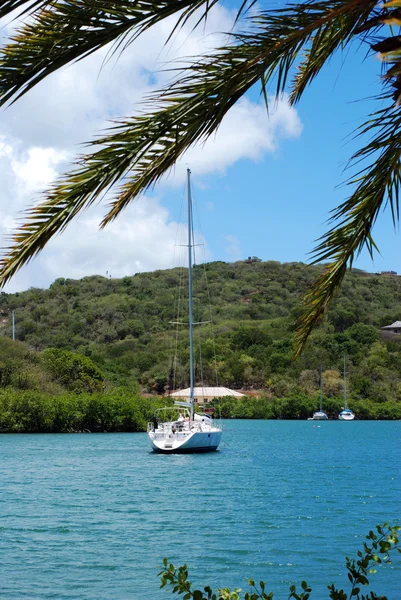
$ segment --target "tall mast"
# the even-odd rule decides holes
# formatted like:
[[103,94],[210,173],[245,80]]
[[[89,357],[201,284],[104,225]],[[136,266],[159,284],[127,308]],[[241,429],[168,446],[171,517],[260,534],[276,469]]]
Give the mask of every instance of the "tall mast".
[[187,169],[188,204],[188,260],[189,282],[189,299],[188,303],[189,307],[189,331],[190,353],[190,389],[191,419],[193,419],[194,413],[194,372],[193,349],[193,310],[192,287],[192,250],[193,246],[192,233],[193,224],[192,213],[192,205],[191,188],[190,177],[191,173],[190,169]]
[[322,365],[320,365],[320,412],[322,412]]
[[347,398],[346,381],[346,359],[344,354],[344,409],[348,408],[347,407]]

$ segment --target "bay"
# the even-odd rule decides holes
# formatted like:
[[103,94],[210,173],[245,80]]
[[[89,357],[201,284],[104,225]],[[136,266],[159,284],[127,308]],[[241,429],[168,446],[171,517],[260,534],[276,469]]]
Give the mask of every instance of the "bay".
[[[177,565],[187,562],[191,580],[200,585],[246,587],[246,578],[263,579],[276,598],[287,598],[289,585],[306,579],[313,589],[312,598],[328,598],[327,585],[331,583],[348,588],[343,556],[354,556],[368,531],[380,522],[400,523],[401,422],[334,422],[318,423],[303,421],[225,421],[224,439],[218,452],[204,455],[159,455],[150,453],[146,434],[0,435],[0,597],[7,599],[128,600],[173,598],[170,592],[159,589],[158,573],[164,556]],[[392,564],[379,569],[371,579],[371,588],[395,600],[399,593],[401,571],[399,554]]]

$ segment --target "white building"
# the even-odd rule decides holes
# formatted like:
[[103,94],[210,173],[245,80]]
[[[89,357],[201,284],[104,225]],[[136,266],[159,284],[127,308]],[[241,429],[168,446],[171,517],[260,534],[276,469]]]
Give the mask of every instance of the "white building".
[[381,328],[382,331],[396,334],[400,334],[401,332],[401,321],[396,321],[390,325],[382,327]]
[[[194,387],[194,403],[202,406],[210,402],[214,399],[228,396],[237,398],[244,397],[244,394],[225,387]],[[170,397],[176,400],[188,400],[190,396],[190,387],[185,389],[176,391],[170,394]]]

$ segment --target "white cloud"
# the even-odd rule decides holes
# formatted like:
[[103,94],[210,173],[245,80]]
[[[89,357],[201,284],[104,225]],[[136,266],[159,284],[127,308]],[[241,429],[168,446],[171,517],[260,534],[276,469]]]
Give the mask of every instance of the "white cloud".
[[[133,203],[124,213],[124,217],[115,221],[104,230],[99,230],[98,225],[101,219],[99,209],[93,209],[79,218],[64,234],[53,239],[35,261],[25,268],[6,286],[5,291],[10,292],[33,286],[38,287],[45,286],[59,277],[78,279],[86,275],[97,274],[106,275],[106,271],[113,277],[121,277],[138,272],[170,268],[186,263],[186,250],[183,254],[183,245],[186,240],[186,227],[171,220],[167,209],[161,205],[158,199],[143,197]],[[196,243],[207,245],[204,239],[197,233]],[[205,258],[209,258],[207,248]]]
[[183,180],[186,164],[191,165],[191,169],[199,175],[214,172],[224,172],[226,168],[243,159],[260,160],[265,152],[274,152],[277,148],[280,138],[287,137],[298,137],[302,130],[302,125],[296,111],[290,107],[285,97],[277,103],[273,103],[268,116],[264,105],[252,102],[244,98],[235,105],[227,115],[215,136],[211,136],[206,142],[189,149],[178,163],[174,173],[175,180]]
[[62,276],[77,278],[93,273],[105,274],[106,269],[114,278],[137,272],[159,268],[169,268],[173,267],[174,244],[177,234],[177,228],[183,227],[170,220],[167,209],[162,206],[157,199],[143,197],[133,202],[124,213],[124,217],[115,221],[102,231],[98,229],[100,218],[99,210],[84,216],[62,236],[58,236],[53,242],[42,262],[44,268],[52,278],[59,276],[60,270],[59,258],[66,268]]
[[[174,19],[167,20],[147,32],[124,52],[117,62],[114,56],[101,68],[108,50],[104,50],[52,75],[0,115],[0,233],[4,239],[20,217],[20,211],[38,200],[40,190],[46,187],[59,173],[64,171],[71,157],[79,151],[78,144],[89,140],[106,127],[111,119],[139,112],[141,98],[153,89],[160,87],[171,76],[159,70],[169,61],[173,62],[180,56],[199,55],[224,42],[224,35],[210,32],[229,31],[232,25],[232,13],[219,6],[210,13],[205,32],[201,27],[191,36],[191,23],[177,33],[165,52],[163,45],[171,30]],[[172,257],[177,226],[157,199],[140,198],[125,212],[123,219],[118,220],[104,231],[98,232],[98,225],[105,210],[93,208],[48,245],[42,254],[19,273],[7,288],[9,291],[47,285],[57,277],[76,277],[109,271],[114,276],[172,266]],[[299,136],[302,125],[295,110],[289,107],[285,100],[271,107],[269,120],[263,105],[243,99],[228,114],[217,134],[203,144],[190,149],[164,183],[159,186],[158,193],[163,192],[163,185],[182,184],[188,162],[197,176],[223,172],[241,159],[260,160],[266,152],[274,152],[282,138]],[[238,242],[228,236],[234,259],[238,257]]]
[[12,152],[13,157],[11,161],[11,167],[15,175],[17,182],[24,185],[24,192],[29,193],[43,190],[47,186],[54,180],[58,173],[56,167],[61,163],[65,162],[69,156],[67,152],[57,150],[53,148],[31,147],[20,156],[15,156],[15,152]]

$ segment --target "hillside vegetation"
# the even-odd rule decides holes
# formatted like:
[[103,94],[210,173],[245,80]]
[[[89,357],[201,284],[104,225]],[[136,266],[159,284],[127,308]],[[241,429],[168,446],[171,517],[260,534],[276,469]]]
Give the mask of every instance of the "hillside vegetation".
[[[318,393],[320,364],[323,369],[323,391],[328,403],[333,402],[333,413],[340,406],[343,386],[342,371],[343,357],[346,356],[350,401],[386,406],[384,418],[398,415],[401,392],[401,343],[380,340],[380,326],[401,318],[401,278],[375,275],[357,271],[348,274],[341,291],[320,328],[314,332],[302,357],[294,362],[291,355],[294,321],[302,294],[322,269],[298,263],[264,262],[254,259],[233,263],[215,262],[195,267],[196,290],[195,319],[203,322],[214,321],[196,328],[196,348],[201,338],[203,371],[197,358],[197,381],[212,385],[218,384],[254,393],[259,389],[267,399],[304,398],[305,410],[293,416],[302,416],[315,406]],[[177,320],[175,301],[184,270],[178,268],[116,279],[94,276],[80,280],[58,279],[46,290],[33,288],[21,293],[0,295],[1,332],[5,338],[11,335],[11,311],[15,309],[16,339],[25,343],[26,359],[16,367],[11,346],[3,354],[0,387],[11,385],[57,394],[67,390],[76,393],[99,393],[121,387],[134,393],[139,391],[161,394],[172,388],[188,385],[188,351],[187,328],[182,326],[178,340],[170,321]],[[270,416],[283,416],[283,402],[274,414],[270,401]],[[177,364],[173,370],[174,347],[177,347]],[[14,366],[7,379],[7,364],[10,371],[10,361]],[[185,301],[180,313],[185,315]]]
[[9,432],[16,433],[98,431],[144,431],[156,408],[165,404],[165,400],[151,400],[139,396],[134,389],[114,387],[108,385],[101,370],[87,357],[67,350],[50,348],[40,352],[31,350],[23,343],[2,336],[0,340],[0,433]]

